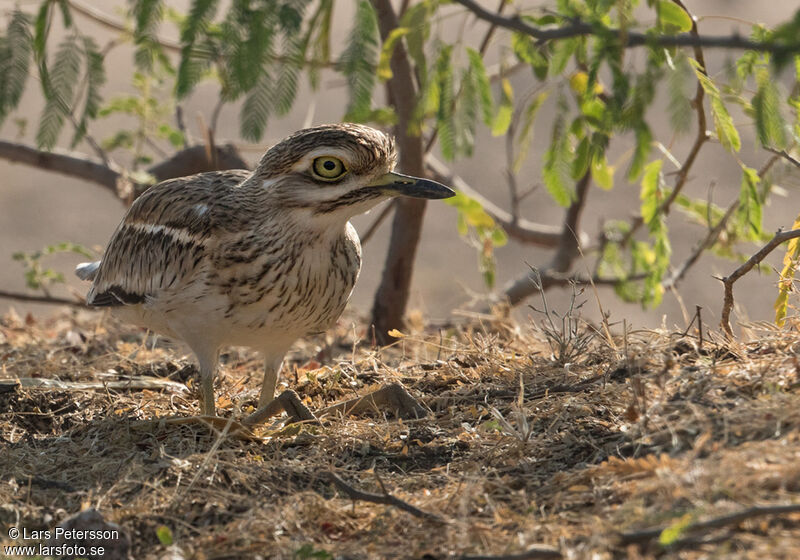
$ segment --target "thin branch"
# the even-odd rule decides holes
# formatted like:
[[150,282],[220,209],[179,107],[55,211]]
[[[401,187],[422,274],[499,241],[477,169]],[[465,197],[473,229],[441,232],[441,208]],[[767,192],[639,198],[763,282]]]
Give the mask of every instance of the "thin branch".
[[754,41],[736,34],[724,36],[701,36],[691,32],[672,35],[653,35],[634,31],[602,27],[596,24],[575,20],[570,24],[562,27],[542,28],[529,24],[518,15],[510,16],[503,16],[485,9],[473,0],[455,0],[474,13],[477,17],[497,26],[529,35],[541,42],[591,35],[601,35],[616,36],[624,40],[623,47],[653,46],[668,47],[709,47],[751,50],[783,54],[800,53],[800,43],[785,43],[774,41]]
[[671,276],[662,282],[662,286],[666,289],[674,288],[683,278],[688,271],[705,251],[716,243],[721,233],[725,228],[729,219],[739,206],[739,200],[735,199],[729,206],[724,214],[716,225],[707,233],[706,237],[697,244],[690,255],[683,262],[680,266],[676,268]]
[[65,305],[82,308],[86,308],[85,302],[75,299],[61,298],[52,296],[36,295],[5,291],[0,291],[0,298],[13,300],[30,303],[48,304],[55,305]]
[[721,326],[729,338],[734,338],[730,324],[730,315],[734,304],[733,291],[733,284],[740,278],[761,262],[776,248],[784,242],[800,237],[800,229],[776,233],[774,237],[749,259],[731,274],[722,279],[724,286],[724,295],[723,306],[721,314]]
[[[479,48],[479,53],[484,56],[491,40],[497,28],[497,24],[492,24],[487,32],[484,37]],[[508,0],[500,0],[496,13],[501,15],[508,2]]]
[[[739,200],[735,199],[729,206],[720,220],[714,227],[710,229],[705,238],[699,243],[695,247],[692,253],[687,258],[673,273],[669,278],[662,282],[662,286],[666,289],[674,288],[683,278],[688,271],[705,251],[716,243],[720,235],[726,226],[728,221],[739,206]],[[758,172],[759,177],[763,178],[781,156],[780,152],[768,159]],[[709,212],[711,207],[709,202]],[[709,217],[709,224],[711,220]]]
[[[800,504],[755,506],[743,510],[704,521],[691,524],[684,529],[683,534],[689,534],[738,524],[744,521],[763,516],[788,514],[800,512]],[[667,527],[650,529],[620,534],[619,541],[621,545],[642,544],[659,538]]]
[[[457,190],[476,200],[483,208],[504,230],[509,236],[521,242],[548,248],[556,247],[561,237],[561,228],[557,226],[552,226],[531,222],[522,218],[515,222],[512,215],[484,197],[474,189],[462,178],[451,171],[447,166],[429,153],[426,157],[426,166],[433,178],[445,184],[449,184]],[[585,234],[581,234],[582,239],[586,238]]]
[[392,200],[388,204],[384,206],[379,214],[366,231],[360,238],[360,242],[362,246],[366,244],[374,234],[382,223],[390,214],[394,210],[396,201]]
[[765,149],[770,152],[776,155],[781,157],[796,167],[800,167],[800,160],[792,156],[785,150],[777,150],[773,148],[767,147]]
[[446,523],[446,520],[436,514],[424,511],[388,493],[380,494],[369,493],[357,489],[349,485],[334,472],[330,471],[326,473],[328,480],[345,493],[349,497],[354,500],[392,506],[407,512],[416,517],[440,523]]

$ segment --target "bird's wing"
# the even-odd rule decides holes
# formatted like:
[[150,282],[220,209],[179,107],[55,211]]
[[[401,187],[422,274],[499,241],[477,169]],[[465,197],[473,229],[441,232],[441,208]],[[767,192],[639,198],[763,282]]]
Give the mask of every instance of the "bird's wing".
[[211,236],[236,216],[229,204],[233,190],[250,174],[244,170],[216,171],[163,182],[152,187],[136,200],[113,235],[93,279],[94,283],[87,296],[87,303],[92,306],[117,306],[142,303],[157,297],[166,291],[179,289],[189,281],[206,253],[206,247]]

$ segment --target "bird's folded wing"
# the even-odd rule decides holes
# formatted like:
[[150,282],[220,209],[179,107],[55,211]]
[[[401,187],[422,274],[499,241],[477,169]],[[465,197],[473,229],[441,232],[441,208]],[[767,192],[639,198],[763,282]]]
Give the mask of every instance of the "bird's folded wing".
[[118,306],[142,303],[168,292],[181,290],[192,278],[201,264],[214,233],[220,226],[218,201],[249,175],[245,170],[205,173],[162,183],[151,188],[137,200],[113,235],[104,255],[87,298],[87,303],[92,306]]

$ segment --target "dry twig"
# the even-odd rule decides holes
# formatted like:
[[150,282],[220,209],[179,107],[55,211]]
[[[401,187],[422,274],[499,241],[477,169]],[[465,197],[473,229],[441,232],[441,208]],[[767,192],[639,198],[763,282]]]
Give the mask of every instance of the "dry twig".
[[[740,511],[691,524],[684,529],[683,533],[688,535],[694,533],[721,528],[731,525],[735,525],[747,520],[768,515],[779,515],[800,512],[800,504],[754,506]],[[667,527],[655,528],[621,534],[619,540],[622,545],[645,543],[658,538]],[[691,540],[687,538],[676,541],[672,546],[679,546],[681,542]]]
[[416,517],[445,524],[447,521],[439,515],[429,512],[424,511],[384,491],[384,494],[377,494],[365,492],[357,489],[349,485],[334,472],[329,471],[326,476],[334,485],[345,493],[349,497],[354,500],[393,506],[404,511]]
[[774,237],[744,263],[731,274],[721,279],[724,285],[724,298],[720,324],[723,329],[729,338],[734,338],[730,324],[730,315],[734,304],[733,291],[733,284],[740,278],[765,259],[773,250],[786,241],[800,237],[800,229],[776,233]]

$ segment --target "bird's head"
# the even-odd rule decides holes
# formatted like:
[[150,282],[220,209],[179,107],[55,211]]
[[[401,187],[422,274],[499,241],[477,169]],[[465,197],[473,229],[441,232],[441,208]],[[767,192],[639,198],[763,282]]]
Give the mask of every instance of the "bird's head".
[[383,200],[396,196],[434,199],[447,198],[455,194],[451,189],[434,181],[408,176],[393,172],[398,158],[393,139],[380,131],[367,126],[347,123],[326,125],[300,130],[269,149],[261,160],[253,174],[253,178],[268,190],[272,199],[286,209],[305,209],[315,216],[347,219],[368,210]]

